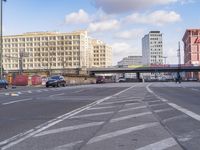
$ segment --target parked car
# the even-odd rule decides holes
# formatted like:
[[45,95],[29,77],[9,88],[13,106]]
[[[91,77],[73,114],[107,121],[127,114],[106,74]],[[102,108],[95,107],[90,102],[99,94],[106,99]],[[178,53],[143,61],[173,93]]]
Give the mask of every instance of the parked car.
[[105,83],[105,77],[103,76],[97,76],[96,81],[97,85],[99,83]]
[[8,84],[7,80],[0,80],[0,88],[4,88],[7,89],[8,85]]
[[119,82],[126,82],[126,78],[121,77],[116,81]]
[[66,82],[63,76],[62,76],[56,75],[58,76],[53,76],[49,78],[50,79],[46,82],[46,86],[47,88],[51,86],[54,87],[58,87],[62,86],[65,87],[66,86]]

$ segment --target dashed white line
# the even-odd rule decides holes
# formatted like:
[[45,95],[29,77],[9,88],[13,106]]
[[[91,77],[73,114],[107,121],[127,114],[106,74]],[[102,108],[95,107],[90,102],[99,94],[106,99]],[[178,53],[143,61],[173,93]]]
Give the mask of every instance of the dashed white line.
[[116,106],[109,106],[105,107],[98,107],[90,108],[87,110],[98,110],[103,109],[116,108]]
[[158,113],[163,112],[175,110],[172,108],[167,108],[165,109],[154,110],[154,112]]
[[59,93],[61,94],[55,94],[48,96],[51,98],[55,97],[56,96],[61,96],[65,94],[63,93]]
[[166,105],[166,103],[161,103],[157,104],[152,104],[148,106],[153,107],[159,106]]
[[139,103],[139,101],[137,100],[125,100],[127,101],[122,101],[110,102],[106,102],[99,104],[102,105],[107,105],[114,104],[123,103],[130,102]]
[[70,149],[74,147],[74,146],[83,142],[84,141],[78,141],[71,143],[59,146],[54,149],[57,150],[68,150],[70,147]]
[[11,104],[16,103],[27,101],[33,100],[31,99],[33,98],[29,98],[27,99],[23,99],[9,102],[3,103],[1,104],[3,105],[7,105]]
[[120,110],[119,112],[127,112],[128,111],[140,109],[147,108],[147,106],[137,106],[139,107],[128,108]]
[[173,138],[167,138],[169,139],[165,139],[155,143],[153,143],[144,147],[142,147],[135,150],[163,150],[174,146],[178,144],[177,143]]
[[130,115],[125,116],[113,119],[110,120],[111,123],[120,121],[128,119],[142,116],[147,115],[149,115],[153,113],[151,112],[143,112],[145,113],[141,113]]
[[71,117],[71,119],[74,119],[77,118],[75,119],[79,118],[83,118],[96,116],[105,115],[115,113],[113,112],[103,112],[101,113],[94,113],[82,115],[76,116]]
[[154,123],[149,123],[141,125],[128,128],[112,132],[108,133],[92,138],[87,144],[91,144],[102,141],[108,139],[119,136],[123,135],[136,131],[142,130],[148,128],[154,127],[159,125],[159,123],[157,122],[152,122]]
[[91,123],[83,124],[74,126],[70,126],[56,129],[48,130],[35,135],[34,137],[38,137],[46,135],[59,133],[64,132],[75,130],[85,128],[96,126],[102,125],[104,122],[93,122]]

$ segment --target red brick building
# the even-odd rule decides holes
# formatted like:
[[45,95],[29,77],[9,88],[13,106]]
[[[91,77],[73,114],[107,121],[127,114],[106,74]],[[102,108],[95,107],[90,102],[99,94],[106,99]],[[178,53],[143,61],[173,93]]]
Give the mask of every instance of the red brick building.
[[[187,29],[182,40],[183,40],[184,44],[184,63],[188,65],[200,65],[200,29]],[[199,78],[200,80],[200,73],[196,72],[192,72],[194,73],[188,73],[187,76],[189,78]]]

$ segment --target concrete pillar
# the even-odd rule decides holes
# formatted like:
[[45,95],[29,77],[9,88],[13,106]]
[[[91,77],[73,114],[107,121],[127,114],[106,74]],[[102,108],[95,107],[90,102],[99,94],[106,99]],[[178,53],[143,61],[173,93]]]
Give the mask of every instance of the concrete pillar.
[[140,80],[140,73],[138,71],[136,74],[137,79]]

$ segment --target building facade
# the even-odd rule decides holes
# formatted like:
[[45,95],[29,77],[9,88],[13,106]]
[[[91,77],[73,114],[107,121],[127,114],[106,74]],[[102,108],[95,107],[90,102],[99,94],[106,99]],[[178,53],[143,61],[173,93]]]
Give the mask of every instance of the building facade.
[[163,48],[162,33],[159,32],[161,31],[150,31],[149,34],[145,35],[142,39],[142,61],[144,65],[159,64],[163,64]]
[[133,66],[142,65],[142,56],[129,56],[122,59],[122,60],[118,62],[118,67],[126,67]]
[[[101,51],[95,51],[93,45],[91,45],[90,39],[88,36],[87,31],[78,31],[76,32],[67,33],[47,32],[42,32],[26,33],[21,35],[5,36],[3,38],[3,66],[6,71],[12,71],[19,70],[21,65],[23,68],[23,70],[58,70],[69,69],[84,68],[93,67],[94,61],[93,55],[94,50],[96,54]],[[104,62],[97,64],[102,67],[106,67],[108,64],[107,62]],[[109,55],[108,57],[113,57]],[[22,65],[19,63],[22,62]]]
[[93,67],[107,67],[112,66],[112,47],[101,41],[93,39],[91,42],[92,44],[92,49],[93,49],[92,54],[93,60],[92,58],[93,62]]
[[[187,29],[185,33],[182,40],[183,40],[184,44],[184,64],[189,65],[198,65],[199,67],[200,63],[200,29]],[[200,76],[200,74],[196,72],[197,73],[193,72],[195,73],[187,73],[187,77],[190,78],[199,78]]]

